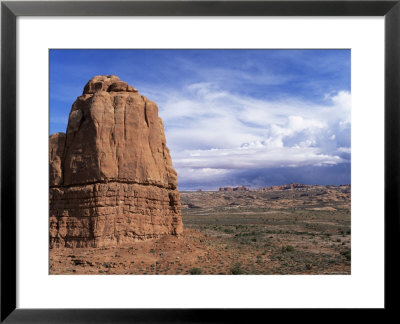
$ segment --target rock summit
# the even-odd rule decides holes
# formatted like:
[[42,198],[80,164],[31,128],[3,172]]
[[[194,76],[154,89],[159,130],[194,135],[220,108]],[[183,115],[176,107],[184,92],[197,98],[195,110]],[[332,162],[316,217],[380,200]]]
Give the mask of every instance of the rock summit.
[[167,235],[180,235],[183,229],[176,172],[173,168],[169,151],[166,145],[163,122],[158,115],[158,107],[154,102],[139,94],[138,90],[122,81],[116,76],[94,76],[86,85],[83,92],[72,105],[66,133],[57,133],[50,136],[49,143],[50,167],[49,171],[50,193],[50,247],[95,247],[110,246]]

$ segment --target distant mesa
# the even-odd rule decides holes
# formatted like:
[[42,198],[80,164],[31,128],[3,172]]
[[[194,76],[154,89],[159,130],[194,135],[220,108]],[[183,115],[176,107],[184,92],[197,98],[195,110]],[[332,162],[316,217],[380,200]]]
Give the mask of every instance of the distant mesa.
[[236,191],[249,191],[249,188],[246,186],[240,186],[236,187],[223,187],[219,188],[219,191],[229,191],[227,192]]
[[339,186],[331,185],[322,186],[320,185],[309,185],[298,183],[289,183],[291,184],[287,184],[267,187],[261,187],[257,189],[252,189],[244,185],[243,186],[231,187],[220,187],[219,190],[221,192],[247,191],[259,191],[263,192],[288,190],[301,189],[313,188],[322,187],[329,189],[341,188],[343,192],[343,190],[350,190],[350,184],[340,185]]
[[[310,185],[306,185],[298,183],[293,183],[289,184],[283,185],[278,186],[264,187],[259,188],[258,191],[269,191],[284,190],[302,188],[306,188],[313,187]],[[220,186],[219,191],[231,192],[236,191],[247,191],[254,190],[247,187],[248,186],[242,185],[244,186],[230,187],[221,187]]]
[[280,185],[278,186],[264,187],[257,189],[260,191],[273,191],[286,190],[303,189],[312,188],[323,187],[329,189],[342,188],[342,190],[350,190],[351,185],[349,184],[341,185],[337,186],[333,185],[323,185],[325,186],[319,185],[309,185],[298,183],[292,183],[290,184]]
[[277,186],[274,186],[261,188],[258,190],[263,191],[269,191],[286,190],[290,190],[304,188],[310,188],[314,186],[310,185],[307,185],[299,183],[293,183],[289,184]]
[[112,75],[94,77],[84,86],[83,94],[76,99],[71,109],[66,133],[57,133],[50,136],[49,144],[50,168],[50,247],[60,247],[113,246],[119,244],[167,235],[182,235],[183,228],[177,183],[177,173],[173,168],[169,150],[166,145],[163,122],[158,115],[158,107],[154,102],[139,94],[138,90]]

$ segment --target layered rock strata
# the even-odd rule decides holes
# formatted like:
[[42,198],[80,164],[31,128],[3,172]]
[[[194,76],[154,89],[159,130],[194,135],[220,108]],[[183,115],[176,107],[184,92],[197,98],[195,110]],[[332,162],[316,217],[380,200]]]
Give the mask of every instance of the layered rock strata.
[[137,90],[115,76],[96,76],[87,83],[81,96],[77,98],[71,109],[66,134],[57,133],[50,136],[49,154],[50,158],[50,247],[94,247],[111,246],[166,235],[180,235],[183,229],[176,172],[173,168],[169,151],[167,147],[162,120],[158,115],[158,109],[155,103],[139,94]]

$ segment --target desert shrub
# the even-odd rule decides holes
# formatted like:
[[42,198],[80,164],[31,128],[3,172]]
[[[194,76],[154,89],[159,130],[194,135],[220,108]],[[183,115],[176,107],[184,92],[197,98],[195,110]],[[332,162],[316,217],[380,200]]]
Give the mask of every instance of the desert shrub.
[[241,268],[241,263],[237,262],[239,263],[235,263],[231,269],[230,269],[232,274],[235,275],[243,274],[244,273],[242,269]]
[[348,230],[341,229],[340,231],[339,229],[339,234],[343,236],[349,235],[351,234],[351,230],[350,229]]
[[232,234],[235,232],[231,229],[224,229],[224,233],[228,234]]
[[155,253],[155,249],[150,249],[149,253],[150,252],[151,253]]
[[108,262],[104,262],[103,265],[105,268],[110,268],[110,264]]
[[350,250],[346,250],[339,253],[345,257],[347,261],[350,261],[351,259],[351,252]]
[[202,273],[202,269],[200,268],[194,268],[190,269],[189,273],[192,275],[198,275]]
[[311,270],[312,267],[311,264],[306,264],[306,268],[307,270]]
[[282,247],[281,252],[285,253],[286,252],[290,252],[294,251],[294,247],[290,245]]

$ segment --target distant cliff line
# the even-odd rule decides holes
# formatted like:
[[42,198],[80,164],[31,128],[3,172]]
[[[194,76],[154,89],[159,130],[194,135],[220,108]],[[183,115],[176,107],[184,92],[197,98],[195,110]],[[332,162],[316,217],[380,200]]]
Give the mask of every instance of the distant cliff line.
[[[220,191],[224,192],[245,191],[273,191],[288,190],[300,189],[323,188],[333,188],[346,187],[350,188],[351,186],[350,184],[332,185],[320,185],[316,184],[314,185],[310,185],[298,183],[289,183],[291,184],[287,184],[274,186],[255,188],[251,188],[245,185],[239,186],[233,186],[221,187],[217,190]],[[217,191],[215,190],[203,190],[206,191]],[[197,191],[203,191],[202,189],[198,189]]]

